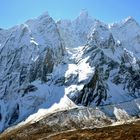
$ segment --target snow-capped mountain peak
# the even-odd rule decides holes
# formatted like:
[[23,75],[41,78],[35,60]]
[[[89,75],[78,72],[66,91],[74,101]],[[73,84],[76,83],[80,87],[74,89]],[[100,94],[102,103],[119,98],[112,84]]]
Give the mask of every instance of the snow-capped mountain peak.
[[80,12],[80,13],[78,17],[76,18],[79,19],[85,19],[89,17],[88,11],[84,9]]
[[138,25],[139,26],[137,22],[133,17],[130,16],[128,17],[125,19],[124,19],[123,23],[126,24],[128,24],[133,23],[134,25],[134,23]]
[[[117,116],[116,118],[121,118],[116,115],[122,110],[123,113],[133,115],[138,113],[140,104],[139,100],[140,86],[140,28],[133,18],[129,18],[121,24],[120,23],[110,26],[91,17],[90,17],[86,11],[83,11],[75,20],[61,20],[56,22],[46,13],[36,18],[29,20],[23,24],[19,25],[7,30],[0,30],[0,112],[0,130],[2,131],[6,128],[23,120],[33,113],[37,112],[41,107],[48,113],[64,109],[68,109],[81,106],[89,106],[93,108],[97,106],[109,116]],[[135,105],[131,106],[133,102]]]
[[40,16],[37,18],[42,19],[47,17],[48,18],[49,17],[50,19],[50,16],[47,10],[46,12],[45,12]]

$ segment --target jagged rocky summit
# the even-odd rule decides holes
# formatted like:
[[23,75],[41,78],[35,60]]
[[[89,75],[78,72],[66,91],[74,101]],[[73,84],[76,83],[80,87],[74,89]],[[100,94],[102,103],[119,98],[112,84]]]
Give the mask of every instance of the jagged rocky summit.
[[[0,29],[0,131],[4,130],[10,126],[14,125],[26,119],[33,122],[42,118],[46,115],[57,111],[66,110],[68,111],[74,108],[80,109],[81,113],[77,113],[77,116],[83,115],[83,117],[75,118],[80,120],[84,117],[89,120],[95,116],[91,112],[97,107],[102,117],[107,116],[118,120],[131,118],[133,116],[139,116],[140,108],[140,29],[140,25],[131,17],[128,18],[118,23],[112,24],[106,24],[89,16],[87,12],[83,11],[75,20],[60,20],[56,22],[46,13],[34,19],[28,20],[23,24],[15,26],[9,29]],[[68,115],[73,116],[70,112]]]

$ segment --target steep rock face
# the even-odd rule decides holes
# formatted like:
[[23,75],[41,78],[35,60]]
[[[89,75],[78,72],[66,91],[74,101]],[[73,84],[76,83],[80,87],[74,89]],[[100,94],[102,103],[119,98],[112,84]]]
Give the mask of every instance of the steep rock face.
[[113,33],[114,37],[115,38],[121,41],[122,45],[127,49],[133,52],[136,56],[140,57],[140,46],[139,48],[140,44],[140,27],[136,20],[134,18],[130,17],[127,18],[123,21],[122,22],[117,24],[112,24],[114,25],[110,26],[110,31]]
[[1,43],[0,52],[0,72],[1,70],[0,77],[0,114],[0,130],[16,122],[16,121],[20,121],[30,114],[34,112],[39,105],[45,103],[43,97],[38,97],[34,95],[29,96],[29,94],[34,92],[38,90],[38,88],[30,83],[36,80],[38,80],[45,82],[48,80],[47,75],[49,75],[53,70],[62,60],[64,53],[64,49],[60,37],[58,30],[55,23],[49,15],[45,14],[33,20],[26,21],[26,23],[15,27],[8,30],[0,30],[0,45]]
[[127,50],[126,49],[120,42],[114,39],[113,35],[108,28],[104,25],[97,24],[94,29],[92,34],[89,39],[86,46],[83,49],[83,53],[81,57],[84,59],[85,57],[87,58],[86,63],[90,63],[89,64],[90,67],[95,68],[94,72],[92,76],[88,82],[84,84],[83,88],[77,94],[76,90],[75,93],[69,94],[69,97],[77,104],[81,104],[85,106],[92,106],[99,105],[112,104],[121,102],[134,99],[132,98],[135,97],[139,97],[140,87],[139,88],[140,82],[140,71],[139,59],[133,55],[133,53]]
[[67,20],[61,20],[57,22],[58,30],[59,28],[60,35],[62,38],[66,47],[71,48],[76,47],[82,45],[84,45],[85,44],[90,33],[94,24],[95,20],[93,19],[89,16],[87,11],[82,11],[78,17],[74,20],[73,21]]

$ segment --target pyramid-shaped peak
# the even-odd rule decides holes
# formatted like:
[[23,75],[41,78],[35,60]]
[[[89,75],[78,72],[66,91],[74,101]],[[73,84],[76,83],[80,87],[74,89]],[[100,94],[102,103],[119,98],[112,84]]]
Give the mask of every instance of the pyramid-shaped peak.
[[41,15],[38,17],[41,19],[45,18],[48,17],[46,18],[50,17],[48,12],[47,11],[45,12]]
[[86,9],[82,9],[80,13],[79,17],[84,18],[88,17],[89,15],[87,10]]
[[131,16],[127,17],[124,21],[124,23],[133,23],[131,22],[136,23],[138,22]]

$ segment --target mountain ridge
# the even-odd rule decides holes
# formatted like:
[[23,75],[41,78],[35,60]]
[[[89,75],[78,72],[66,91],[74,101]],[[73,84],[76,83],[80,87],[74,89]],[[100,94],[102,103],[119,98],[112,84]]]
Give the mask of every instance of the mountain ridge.
[[0,131],[1,131],[26,119],[32,122],[39,114],[42,108],[42,117],[47,113],[64,110],[68,110],[76,107],[80,109],[81,106],[85,107],[99,108],[106,116],[113,117],[118,120],[125,118],[130,118],[134,116],[139,116],[140,103],[139,99],[140,87],[140,27],[136,21],[132,18],[128,18],[120,24],[109,25],[92,18],[85,11],[73,21],[63,20],[56,22],[46,13],[37,18],[26,21],[24,24],[6,30],[0,29],[0,68],[1,72],[0,77]]

